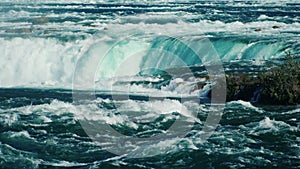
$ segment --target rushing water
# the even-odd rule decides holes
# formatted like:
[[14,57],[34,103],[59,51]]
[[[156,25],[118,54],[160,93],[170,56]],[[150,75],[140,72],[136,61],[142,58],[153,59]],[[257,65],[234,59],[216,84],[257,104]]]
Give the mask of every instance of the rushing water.
[[[288,50],[296,56],[300,55],[300,4],[298,0],[240,1],[158,1],[90,1],[80,0],[10,1],[0,0],[0,168],[167,168],[300,168],[300,106],[254,106],[250,102],[238,101],[222,103],[222,95],[216,95],[220,101],[215,103],[207,97],[210,89],[216,82],[214,76],[222,79],[224,72],[237,72],[250,73],[264,71],[281,62]],[[209,123],[211,116],[217,119],[214,124]],[[210,126],[215,132],[209,132]]]

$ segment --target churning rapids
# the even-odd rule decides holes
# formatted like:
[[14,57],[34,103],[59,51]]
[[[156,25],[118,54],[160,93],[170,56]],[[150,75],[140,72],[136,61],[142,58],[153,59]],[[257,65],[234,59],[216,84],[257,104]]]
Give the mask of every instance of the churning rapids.
[[254,106],[250,102],[240,101],[225,102],[217,91],[218,103],[207,97],[213,85],[223,78],[225,72],[240,72],[244,73],[264,71],[281,62],[287,52],[291,52],[296,56],[300,56],[300,3],[296,0],[249,1],[245,0],[204,1],[200,0],[150,1],[141,0],[116,2],[107,0],[43,0],[24,0],[16,1],[0,0],[0,168],[77,168],[83,169],[106,168],[288,168],[300,168],[300,106]]

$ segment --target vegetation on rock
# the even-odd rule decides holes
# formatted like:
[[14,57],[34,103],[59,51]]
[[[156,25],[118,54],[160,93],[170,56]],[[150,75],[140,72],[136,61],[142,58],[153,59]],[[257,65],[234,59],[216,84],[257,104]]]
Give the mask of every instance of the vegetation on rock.
[[291,53],[287,53],[286,56],[286,60],[284,64],[277,68],[271,70],[265,74],[260,74],[259,77],[261,84],[263,88],[261,95],[261,102],[270,100],[272,104],[299,104],[300,102],[300,63],[299,59],[298,62]]
[[227,101],[236,100],[240,100],[251,101],[260,104],[270,104],[291,105],[300,104],[300,61],[295,59],[291,53],[286,53],[285,62],[280,66],[271,69],[266,72],[261,72],[252,74],[238,73],[232,73],[226,75],[227,85]]

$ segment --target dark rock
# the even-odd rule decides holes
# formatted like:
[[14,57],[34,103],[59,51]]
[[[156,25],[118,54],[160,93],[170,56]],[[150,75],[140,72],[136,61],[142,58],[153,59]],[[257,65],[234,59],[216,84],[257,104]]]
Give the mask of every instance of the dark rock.
[[276,29],[281,28],[278,26],[274,26],[271,28]]
[[259,28],[254,30],[256,32],[261,32],[263,30]]

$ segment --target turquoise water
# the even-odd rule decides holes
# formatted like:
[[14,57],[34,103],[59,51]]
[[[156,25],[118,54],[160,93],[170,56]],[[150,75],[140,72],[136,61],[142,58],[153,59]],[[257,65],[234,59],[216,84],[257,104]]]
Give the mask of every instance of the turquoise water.
[[225,102],[223,94],[227,91],[215,91],[216,101],[209,99],[208,94],[211,88],[218,80],[224,78],[224,72],[256,73],[260,71],[265,71],[282,62],[286,52],[290,52],[299,57],[300,48],[299,37],[300,30],[299,15],[300,3],[296,1],[191,1],[92,1],[66,1],[62,0],[50,1],[18,1],[12,2],[0,0],[0,162],[0,168],[127,168],[300,168],[300,111],[299,106],[258,106],[246,101]]

